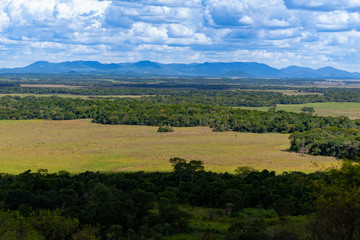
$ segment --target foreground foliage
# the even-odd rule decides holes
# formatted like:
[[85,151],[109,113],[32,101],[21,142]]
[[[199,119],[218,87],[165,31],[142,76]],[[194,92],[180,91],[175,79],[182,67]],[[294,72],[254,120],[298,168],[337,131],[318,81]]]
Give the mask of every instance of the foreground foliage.
[[[56,174],[50,174],[45,170],[40,170],[36,173],[26,172],[15,176],[2,174],[0,178],[1,213],[0,238],[5,239],[155,239],[178,234],[200,232],[202,236],[231,239],[284,239],[279,237],[285,235],[304,239],[312,234],[319,239],[358,239],[360,218],[359,214],[360,166],[347,163],[340,169],[306,175],[298,172],[277,175],[266,170],[259,172],[249,168],[240,168],[236,175],[207,172],[203,170],[202,162],[193,160],[189,162],[180,158],[175,158],[171,160],[175,171],[171,173],[119,173],[107,174],[87,172],[76,175],[71,175],[63,171]],[[190,206],[218,208],[218,212],[208,212],[208,222],[219,216],[232,219],[226,232],[210,228],[205,229],[194,226],[204,220],[198,219],[195,212],[191,214],[180,206],[185,204]],[[298,231],[285,229],[284,226],[291,223],[291,216],[305,215],[310,214],[311,231],[305,234],[304,230]],[[245,218],[240,214],[248,208],[267,209],[277,213],[279,219],[268,222],[266,214],[257,214],[252,217],[247,213]],[[335,238],[329,238],[330,231]],[[277,229],[269,232],[268,228]]]
[[318,193],[316,203],[316,215],[311,220],[311,225],[312,234],[314,239],[338,240],[347,239],[360,239],[360,166],[349,163],[345,163],[340,171],[336,170],[332,170],[327,173],[325,178],[323,178],[315,183],[315,189]]
[[345,158],[358,161],[360,158],[360,134],[359,130],[351,129],[345,129],[333,127],[329,127],[322,129],[313,129],[312,131],[298,132],[294,133],[289,137],[291,141],[291,145],[290,150],[308,154],[317,155],[332,156],[340,158]]

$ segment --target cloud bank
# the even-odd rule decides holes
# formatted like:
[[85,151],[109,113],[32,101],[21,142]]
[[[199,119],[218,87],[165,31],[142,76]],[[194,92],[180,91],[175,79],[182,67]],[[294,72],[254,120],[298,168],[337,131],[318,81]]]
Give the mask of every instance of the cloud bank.
[[106,63],[113,62],[133,62],[146,59],[165,63],[176,62],[186,63],[212,61],[253,61],[262,62],[278,68],[293,65],[298,65],[316,68],[328,65],[352,71],[358,71],[360,46],[360,1],[350,0],[226,0],[109,0],[2,0],[0,4],[0,67],[12,67],[23,66],[38,60],[44,60],[54,62],[80,60],[94,60]]

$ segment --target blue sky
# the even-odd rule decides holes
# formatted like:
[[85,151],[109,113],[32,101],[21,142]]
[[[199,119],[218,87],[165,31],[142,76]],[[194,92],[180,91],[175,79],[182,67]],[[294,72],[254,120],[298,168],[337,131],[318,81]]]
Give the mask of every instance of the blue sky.
[[277,68],[295,65],[317,68],[329,65],[334,67],[351,71],[360,71],[360,0],[131,0],[102,1],[98,0],[0,0],[0,67],[13,67],[24,66],[38,60],[54,62],[82,60],[93,60],[105,63],[114,62],[135,62],[141,60],[148,60],[166,63],[214,62],[249,61],[261,62]]

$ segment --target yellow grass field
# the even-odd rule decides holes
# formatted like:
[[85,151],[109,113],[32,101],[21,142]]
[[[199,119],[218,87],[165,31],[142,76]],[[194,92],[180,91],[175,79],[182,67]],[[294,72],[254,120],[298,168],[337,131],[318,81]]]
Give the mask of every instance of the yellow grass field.
[[[323,116],[336,116],[334,117],[342,116],[346,116],[352,119],[360,119],[360,103],[354,102],[325,102],[323,103],[317,103],[295,104],[279,104],[276,106],[276,110],[283,110],[293,112],[301,112],[302,107],[313,107],[316,115]],[[252,109],[264,111],[268,111],[269,107],[240,107],[246,109]]]
[[253,90],[249,89],[251,90],[245,90],[248,91],[265,92],[276,92],[281,93],[285,95],[291,96],[306,95],[323,95],[322,93],[310,92],[306,92],[294,90],[275,90],[277,89],[273,90]]
[[40,97],[54,97],[52,96],[67,98],[75,98],[73,99],[79,98],[83,99],[100,98],[114,99],[115,98],[138,98],[146,96],[151,96],[149,95],[85,95],[65,94],[28,94],[18,93],[20,94],[14,93],[15,94],[11,93],[7,94],[0,94],[0,97],[9,96],[14,96],[25,97],[29,96]]
[[[221,172],[227,171],[232,173],[238,166],[249,166],[260,170],[265,168],[279,173],[285,171],[298,171],[311,172],[319,169],[337,165],[339,161],[332,158],[297,154],[284,151],[289,147],[288,135],[271,133],[267,134],[261,134],[226,132],[213,132],[208,128],[204,127],[182,128],[175,128],[173,133],[157,133],[157,127],[141,126],[107,125],[94,124],[87,120],[49,121],[40,120],[20,121],[1,120],[0,125],[0,172],[19,173],[29,169],[36,171],[40,169],[48,169],[50,173],[64,170],[74,173],[82,172],[87,170],[108,172],[115,171],[170,171],[172,168],[168,161],[172,157],[180,157],[188,160],[195,159],[204,161],[206,170]],[[320,166],[315,166],[312,162],[316,162]]]
[[80,88],[83,86],[77,86],[61,84],[20,84],[21,87],[27,87],[32,88],[30,87],[37,88]]

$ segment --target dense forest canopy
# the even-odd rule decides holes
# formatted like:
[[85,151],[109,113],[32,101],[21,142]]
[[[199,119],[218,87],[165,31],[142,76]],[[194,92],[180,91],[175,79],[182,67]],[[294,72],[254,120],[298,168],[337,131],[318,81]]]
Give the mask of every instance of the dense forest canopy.
[[94,122],[104,124],[114,124],[147,125],[154,126],[167,125],[179,127],[202,126],[207,126],[211,127],[216,131],[221,131],[230,130],[242,132],[272,132],[289,133],[297,131],[306,131],[311,129],[332,126],[357,129],[360,125],[360,121],[356,120],[351,120],[345,117],[324,117],[314,116],[304,113],[293,113],[282,111],[276,111],[273,107],[266,112],[202,104],[186,103],[179,103],[167,104],[154,102],[152,97],[141,100],[127,99],[106,100],[102,99],[78,99],[55,97],[30,97],[5,96],[0,99],[0,119],[47,119],[58,120],[71,119],[92,118]]
[[290,137],[291,141],[291,145],[290,150],[309,154],[316,155],[332,156],[344,159],[344,158],[358,161],[360,158],[360,135],[359,130],[353,129],[346,129],[334,127],[328,127],[322,129],[318,128],[311,131],[299,132],[293,133]]
[[[193,160],[189,161],[179,158],[174,158],[170,159],[175,171],[167,173],[113,173],[109,174],[89,172],[73,175],[63,171],[51,174],[43,169],[34,174],[28,171],[18,175],[0,174],[0,199],[2,203],[0,207],[0,237],[4,239],[157,239],[170,235],[194,231],[188,223],[194,216],[180,207],[186,205],[219,209],[217,214],[233,217],[233,223],[226,232],[219,232],[210,228],[201,234],[212,234],[218,239],[258,239],[259,234],[266,239],[278,239],[265,230],[274,225],[281,225],[290,220],[287,216],[310,215],[309,227],[306,231],[307,236],[318,239],[327,239],[330,230],[332,239],[357,239],[360,230],[358,223],[359,206],[353,202],[360,193],[359,181],[353,181],[360,178],[360,165],[343,164],[343,168],[309,174],[296,172],[277,175],[266,170],[260,172],[249,168],[240,168],[235,175],[223,173],[204,172],[202,162]],[[265,224],[261,218],[249,218],[253,221],[258,221],[255,229],[238,214],[248,207],[275,211],[279,219]],[[330,194],[336,191],[344,204],[336,204],[338,200]],[[341,220],[349,224],[337,226],[336,230],[332,229]],[[209,214],[208,221],[217,216]],[[297,232],[291,233],[296,236]]]

